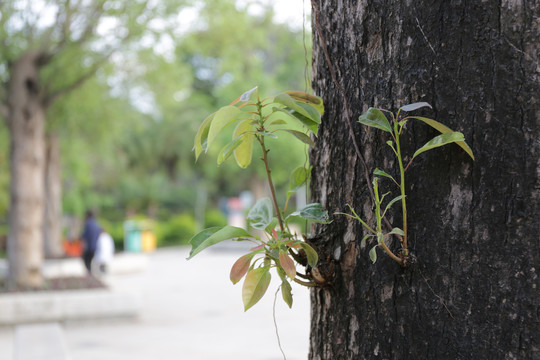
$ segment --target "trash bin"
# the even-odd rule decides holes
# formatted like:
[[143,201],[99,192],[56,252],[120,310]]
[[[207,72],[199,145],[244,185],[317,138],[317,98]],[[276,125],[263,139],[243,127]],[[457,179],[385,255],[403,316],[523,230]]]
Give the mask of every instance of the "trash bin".
[[156,237],[153,231],[153,223],[149,220],[128,220],[124,222],[124,250],[130,252],[139,252],[143,251],[146,252],[153,251],[156,247]]
[[140,252],[142,248],[141,231],[138,223],[134,220],[129,220],[124,222],[124,250],[130,252]]

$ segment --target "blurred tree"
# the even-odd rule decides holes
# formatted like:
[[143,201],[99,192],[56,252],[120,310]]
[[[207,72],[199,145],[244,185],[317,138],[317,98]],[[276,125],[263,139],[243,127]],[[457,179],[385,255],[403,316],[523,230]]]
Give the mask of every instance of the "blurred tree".
[[[46,151],[45,138],[46,110],[58,99],[76,89],[95,74],[115,52],[139,39],[155,27],[161,28],[171,25],[173,17],[167,14],[177,14],[179,1],[156,2],[115,0],[79,1],[62,0],[52,1],[23,1],[8,0],[0,2],[0,74],[2,85],[0,92],[0,114],[5,120],[10,133],[10,197],[8,251],[11,284],[39,286],[42,282],[41,267],[43,256],[43,220],[45,193],[44,188]],[[53,155],[58,142],[52,141],[49,148]],[[57,181],[57,177],[48,177],[48,181]],[[58,169],[52,163],[49,169]],[[60,159],[56,155],[48,160]]]

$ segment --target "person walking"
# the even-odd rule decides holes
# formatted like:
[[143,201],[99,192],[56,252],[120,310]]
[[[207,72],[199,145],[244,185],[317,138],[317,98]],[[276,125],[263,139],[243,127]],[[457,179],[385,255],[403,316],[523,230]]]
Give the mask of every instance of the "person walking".
[[84,228],[81,237],[83,241],[84,245],[83,257],[84,263],[88,273],[91,273],[91,266],[96,250],[98,239],[102,231],[101,227],[98,224],[93,212],[90,209],[86,212]]

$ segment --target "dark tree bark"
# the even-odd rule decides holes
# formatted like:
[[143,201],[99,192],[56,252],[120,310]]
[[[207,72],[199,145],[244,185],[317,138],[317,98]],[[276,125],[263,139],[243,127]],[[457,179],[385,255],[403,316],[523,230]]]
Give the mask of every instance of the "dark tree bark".
[[[315,0],[313,4],[314,62],[314,90],[324,98],[326,111],[311,160],[313,166],[312,187],[313,200],[321,202],[330,212],[347,212],[346,203],[351,204],[363,218],[373,222],[373,210],[363,166],[356,153],[350,135],[344,96],[333,81],[322,43],[326,44],[330,61],[350,103],[353,133],[371,175],[376,166],[396,175],[397,165],[387,144],[387,133],[357,123],[358,116],[370,106],[394,110],[408,103],[428,101],[434,109],[416,112],[437,120],[454,130],[463,132],[476,157],[474,163],[459,146],[452,145],[427,152],[419,157],[407,171],[408,217],[410,248],[417,261],[404,268],[380,252],[377,264],[372,264],[367,253],[372,246],[360,243],[365,231],[359,223],[337,214],[332,224],[314,226],[313,242],[320,252],[321,261],[318,270],[331,286],[312,290],[311,359],[540,359],[540,297],[538,277],[540,258],[540,124],[540,65],[538,61],[540,53],[540,3],[531,1],[343,1]],[[405,154],[411,154],[437,133],[425,124],[408,122],[402,142]],[[394,206],[390,221],[399,227],[401,219],[400,206]],[[395,189],[388,182],[382,182],[387,191]],[[400,244],[392,243],[390,248],[397,250]]]

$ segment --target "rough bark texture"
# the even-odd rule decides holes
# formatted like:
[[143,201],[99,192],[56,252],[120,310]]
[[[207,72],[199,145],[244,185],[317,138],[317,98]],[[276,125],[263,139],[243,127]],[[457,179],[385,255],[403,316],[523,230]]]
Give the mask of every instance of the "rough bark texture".
[[[416,112],[433,118],[464,134],[476,157],[474,163],[458,146],[452,145],[425,153],[407,170],[407,185],[410,247],[417,260],[416,264],[404,269],[379,251],[379,260],[373,265],[367,256],[371,244],[360,244],[364,231],[360,224],[343,216],[335,216],[332,224],[315,226],[313,241],[321,255],[320,273],[332,283],[329,287],[312,291],[311,359],[540,359],[540,297],[538,275],[540,264],[540,124],[540,63],[540,4],[532,1],[385,1],[319,0],[314,2],[313,14],[320,10],[318,25],[314,15],[314,89],[325,101],[326,112],[311,159],[313,167],[312,186],[313,200],[321,202],[330,212],[345,211],[349,202],[365,220],[373,221],[372,208],[363,168],[353,148],[345,115],[343,96],[333,83],[320,41],[327,44],[330,58],[351,105],[354,134],[371,172],[377,167],[396,175],[397,166],[385,142],[390,139],[382,131],[365,128],[357,122],[358,116],[371,105],[393,110],[408,103],[426,101],[433,105],[433,110]],[[437,133],[425,124],[409,122],[402,141],[405,154],[411,154]],[[394,206],[391,221],[400,226],[400,206]],[[382,182],[386,189],[396,192],[389,182]],[[317,27],[322,31],[323,39],[318,36]]]
[[10,281],[16,285],[40,286],[42,281],[41,270],[43,255],[43,238],[42,234],[44,182],[44,135],[45,113],[39,86],[38,61],[38,53],[29,52],[22,56],[12,64],[10,71],[11,76],[8,87],[9,91],[8,104],[9,112],[7,121],[10,128],[10,197],[8,250]]
[[62,256],[64,252],[62,245],[62,231],[61,227],[62,211],[62,191],[61,174],[60,151],[60,145],[58,135],[54,133],[48,133],[46,137],[45,170],[45,193],[44,214],[43,231],[45,256],[49,258],[54,258]]

